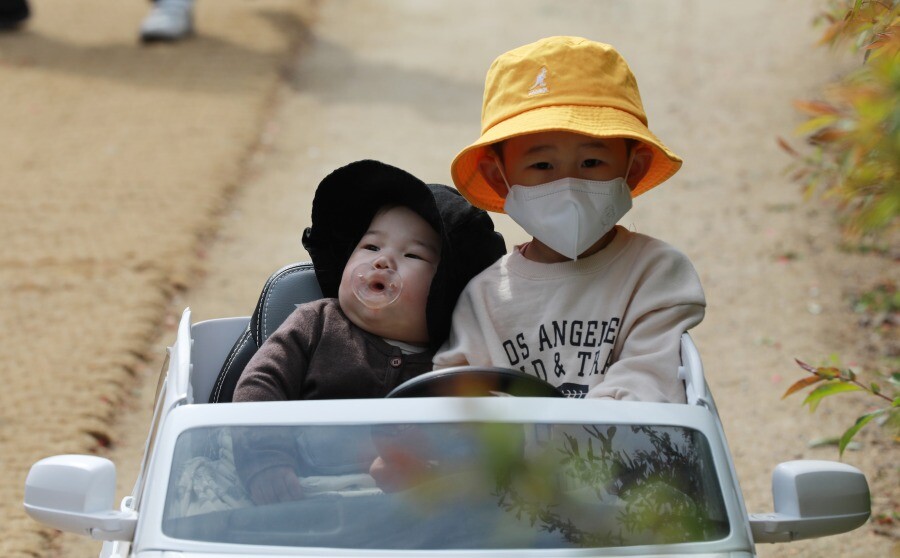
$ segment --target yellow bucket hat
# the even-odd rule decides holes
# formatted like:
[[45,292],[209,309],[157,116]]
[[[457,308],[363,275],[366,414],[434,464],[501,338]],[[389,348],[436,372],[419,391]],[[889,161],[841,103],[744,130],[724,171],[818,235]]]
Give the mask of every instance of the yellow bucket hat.
[[483,178],[478,169],[478,162],[487,152],[491,144],[516,136],[545,131],[568,131],[599,138],[621,137],[639,140],[652,151],[652,159],[648,171],[632,192],[632,198],[645,192],[671,177],[681,166],[682,160],[650,132],[635,78],[622,56],[611,46],[582,38],[560,36],[546,38],[510,51],[495,59],[487,73],[483,101],[481,138],[458,153],[451,166],[451,174],[456,187],[473,205],[489,211],[503,212],[504,201]]

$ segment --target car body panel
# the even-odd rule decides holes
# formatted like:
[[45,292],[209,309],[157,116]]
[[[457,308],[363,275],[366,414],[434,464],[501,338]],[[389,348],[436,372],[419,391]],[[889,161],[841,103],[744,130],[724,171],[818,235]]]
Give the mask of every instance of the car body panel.
[[[733,462],[715,404],[704,378],[699,355],[688,337],[683,347],[683,362],[679,375],[686,383],[689,404],[516,397],[377,399],[205,404],[232,343],[248,325],[248,317],[213,320],[191,325],[190,310],[186,309],[179,324],[177,336],[161,376],[156,408],[147,441],[144,459],[133,493],[122,501],[121,513],[138,515],[133,540],[105,542],[101,556],[112,558],[159,558],[287,556],[410,556],[479,556],[604,557],[615,556],[739,558],[755,557],[751,518],[746,509]],[[618,547],[556,549],[444,550],[375,550],[328,548],[307,548],[218,543],[172,538],[163,533],[162,522],[177,440],[181,434],[192,429],[214,426],[423,424],[474,422],[493,423],[656,425],[688,428],[700,433],[707,441],[730,525],[729,534],[719,540],[673,544]]]

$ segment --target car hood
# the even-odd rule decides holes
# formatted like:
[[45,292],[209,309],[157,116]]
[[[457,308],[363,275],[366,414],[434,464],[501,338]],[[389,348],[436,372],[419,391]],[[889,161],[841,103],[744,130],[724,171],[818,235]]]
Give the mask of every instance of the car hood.
[[[561,558],[577,556],[583,558],[590,556],[595,556],[599,558],[633,558],[637,556],[644,558],[755,558],[754,554],[745,552],[701,553],[692,553],[641,554],[614,552],[610,553],[608,548],[605,552],[588,555],[566,551],[555,554],[551,554],[546,551],[541,551],[537,554],[531,554],[514,551],[499,551],[488,553],[477,551],[466,552],[461,554],[457,552],[450,554],[446,552],[408,553],[394,553],[390,555],[405,558],[439,558],[445,556],[495,556],[499,558],[523,557],[531,555],[542,558]],[[385,555],[381,553],[335,553],[331,551],[323,554],[307,553],[300,553],[288,550],[284,553],[274,551],[263,554],[255,553],[238,554],[214,552],[146,551],[138,553],[134,558],[270,558],[274,556],[292,556],[306,558],[376,557]]]

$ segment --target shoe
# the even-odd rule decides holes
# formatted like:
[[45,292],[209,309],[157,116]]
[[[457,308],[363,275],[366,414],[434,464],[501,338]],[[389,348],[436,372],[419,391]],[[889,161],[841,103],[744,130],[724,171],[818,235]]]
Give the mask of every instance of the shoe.
[[19,27],[24,21],[28,19],[30,12],[29,6],[26,0],[0,0],[0,30],[13,30]]
[[189,36],[193,33],[193,0],[156,0],[153,8],[141,24],[140,31],[140,37],[143,42],[163,41],[176,41]]

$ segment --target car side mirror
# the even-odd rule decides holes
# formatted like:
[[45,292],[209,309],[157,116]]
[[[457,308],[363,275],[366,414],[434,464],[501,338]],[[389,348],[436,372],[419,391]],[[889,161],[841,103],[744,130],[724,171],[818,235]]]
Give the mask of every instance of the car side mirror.
[[843,463],[813,460],[799,460],[778,464],[773,473],[772,484],[775,512],[766,514],[750,514],[750,523],[755,543],[775,543],[826,536],[850,531],[864,524],[870,515],[870,493],[864,474],[856,468]]
[[90,536],[100,540],[129,540],[133,537],[138,515],[132,511],[120,511],[113,509],[116,485],[116,467],[109,459],[86,455],[59,455],[40,460],[32,466],[26,479],[24,506],[29,516],[45,525],[61,530]]

